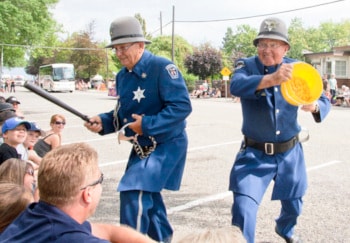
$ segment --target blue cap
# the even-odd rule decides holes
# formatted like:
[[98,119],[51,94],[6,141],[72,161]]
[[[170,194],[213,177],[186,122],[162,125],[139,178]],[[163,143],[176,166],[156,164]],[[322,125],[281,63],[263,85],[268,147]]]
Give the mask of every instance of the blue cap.
[[3,134],[9,130],[13,130],[18,126],[22,124],[25,125],[25,126],[28,131],[31,127],[31,124],[28,122],[21,119],[17,117],[13,117],[8,119],[7,119],[2,126],[2,132]]
[[35,122],[30,122],[30,126],[31,126],[28,130],[28,131],[32,131],[39,132],[41,136],[44,136],[45,132],[39,127],[37,125]]

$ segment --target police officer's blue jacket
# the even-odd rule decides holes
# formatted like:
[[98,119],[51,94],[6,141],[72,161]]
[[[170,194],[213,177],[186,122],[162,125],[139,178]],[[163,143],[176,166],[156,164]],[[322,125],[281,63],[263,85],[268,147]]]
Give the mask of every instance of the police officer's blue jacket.
[[[133,190],[141,190],[154,192],[158,192],[164,188],[172,190],[178,190],[181,182],[186,157],[188,141],[185,130],[186,124],[186,119],[192,110],[189,94],[183,78],[177,67],[173,63],[166,59],[152,54],[146,50],[137,64],[130,70],[123,67],[116,77],[116,92],[119,97],[119,101],[120,107],[118,111],[118,120],[119,128],[129,122],[134,121],[131,115],[134,114],[143,115],[142,122],[142,127],[143,135],[138,137],[138,141],[141,146],[151,146],[152,142],[149,137],[153,137],[157,143],[156,150],[150,154],[147,158],[141,159],[132,149],[129,159],[126,171],[119,184],[118,191]],[[113,111],[106,113],[100,114],[103,125],[103,131],[99,134],[106,134],[115,132],[115,126],[113,122]],[[125,136],[132,136],[136,134],[132,130],[127,128]]]
[[[243,117],[242,131],[243,135],[260,143],[278,143],[287,141],[300,133],[301,127],[298,123],[297,118],[299,108],[290,104],[283,98],[280,85],[267,88],[261,90],[257,90],[258,85],[265,74],[269,74],[275,72],[281,65],[264,67],[257,56],[248,58],[238,60],[236,66],[235,72],[230,85],[230,90],[233,95],[240,97],[242,109]],[[275,180],[272,196],[272,200],[287,200],[291,198],[298,198],[303,196],[307,188],[307,177],[302,144],[298,143],[291,149],[283,153],[268,155],[263,151],[250,147],[245,147],[243,142],[240,150],[237,154],[230,176],[230,182],[229,189],[237,193],[250,196],[258,203],[261,201],[265,191],[271,180]],[[327,97],[322,94],[318,100],[319,112],[312,115],[316,122],[321,122],[326,116],[330,110],[330,103]],[[284,57],[282,63],[294,63],[296,60]]]
[[[257,56],[248,58],[239,60],[240,63],[231,81],[230,90],[233,95],[241,98],[241,102],[243,115],[243,120],[242,133],[246,136],[259,142],[283,142],[288,140],[299,133],[301,128],[297,121],[297,115],[298,107],[290,104],[283,98],[281,91],[280,85],[256,91],[257,87],[265,74],[269,74],[275,72],[279,66],[264,67]],[[326,96],[322,94],[318,101],[320,111],[319,116],[314,116],[316,122],[321,122],[326,116],[330,109],[330,102]],[[296,62],[296,60],[285,57],[282,63],[289,63]]]

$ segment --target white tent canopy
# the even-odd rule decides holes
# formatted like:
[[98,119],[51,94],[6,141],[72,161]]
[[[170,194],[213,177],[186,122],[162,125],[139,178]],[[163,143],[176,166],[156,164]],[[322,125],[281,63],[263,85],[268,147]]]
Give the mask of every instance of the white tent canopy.
[[103,81],[103,77],[101,75],[97,74],[90,80],[95,81]]

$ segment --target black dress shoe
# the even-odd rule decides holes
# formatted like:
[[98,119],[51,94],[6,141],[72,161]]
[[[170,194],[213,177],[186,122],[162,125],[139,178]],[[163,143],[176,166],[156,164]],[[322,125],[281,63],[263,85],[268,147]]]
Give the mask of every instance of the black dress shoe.
[[292,235],[291,237],[287,237],[280,234],[277,229],[277,225],[275,228],[275,232],[287,242],[285,243],[302,243],[301,239],[296,235]]

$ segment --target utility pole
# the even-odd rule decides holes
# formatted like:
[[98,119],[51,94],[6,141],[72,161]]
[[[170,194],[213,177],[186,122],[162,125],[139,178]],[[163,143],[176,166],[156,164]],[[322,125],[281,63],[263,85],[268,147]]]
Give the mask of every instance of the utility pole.
[[2,45],[1,55],[0,70],[0,82],[2,82],[3,67],[3,60],[4,46]]
[[172,62],[174,62],[174,52],[175,54],[174,45],[174,27],[175,19],[174,21],[175,17],[175,6],[173,6],[173,10],[172,23]]
[[160,35],[162,36],[163,31],[162,30],[162,12],[160,12]]

